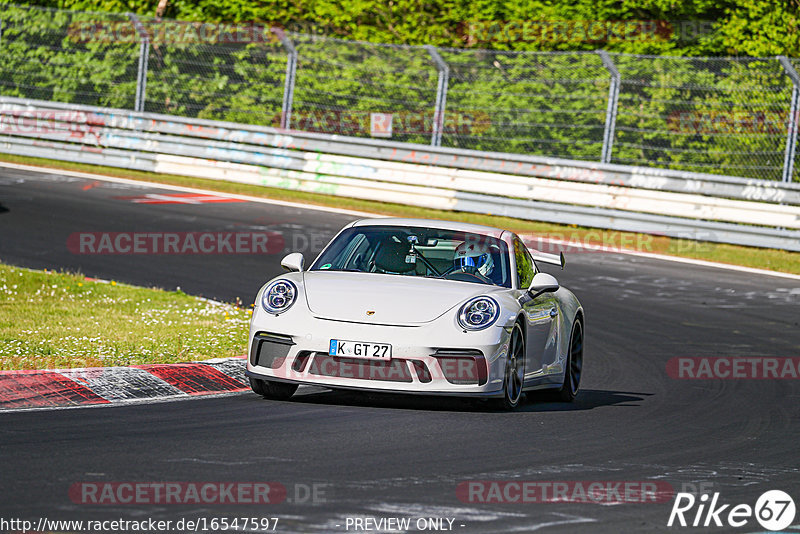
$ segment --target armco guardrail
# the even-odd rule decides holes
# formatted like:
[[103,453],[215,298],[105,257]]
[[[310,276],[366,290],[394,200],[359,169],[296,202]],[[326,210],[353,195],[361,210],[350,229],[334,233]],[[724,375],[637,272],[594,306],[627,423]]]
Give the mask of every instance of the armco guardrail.
[[7,97],[0,97],[0,152],[231,181],[441,209],[495,214],[527,219],[763,247],[800,251],[800,184],[787,183],[499,153],[492,153],[280,130],[264,127]]

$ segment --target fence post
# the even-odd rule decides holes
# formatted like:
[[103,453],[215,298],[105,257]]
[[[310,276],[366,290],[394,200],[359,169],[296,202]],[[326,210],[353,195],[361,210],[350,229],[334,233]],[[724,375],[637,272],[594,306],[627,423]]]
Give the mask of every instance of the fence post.
[[791,182],[792,178],[796,148],[797,141],[798,121],[798,109],[800,97],[800,77],[789,60],[786,56],[777,56],[793,86],[791,99],[789,120],[787,126],[787,135],[782,180],[784,182]]
[[621,78],[620,74],[609,54],[603,50],[597,50],[600,56],[604,65],[611,75],[603,141],[601,157],[601,163],[610,163],[615,132],[615,128],[618,106],[618,101]]
[[140,38],[140,42],[136,89],[134,108],[136,112],[144,112],[146,97],[146,89],[150,42],[148,34],[136,15],[128,12],[128,16]]
[[5,15],[5,6],[0,6],[0,45],[2,44],[3,26],[3,15]]
[[280,128],[285,129],[289,129],[291,124],[291,115],[293,106],[293,102],[296,74],[297,52],[293,43],[286,34],[284,30],[276,27],[271,28],[272,33],[278,37],[287,53],[287,60],[284,91],[282,105],[282,110]]
[[431,146],[441,146],[442,135],[444,124],[444,117],[446,106],[446,99],[449,82],[449,67],[433,45],[425,45],[424,47],[429,53],[438,71],[438,80],[431,141]]

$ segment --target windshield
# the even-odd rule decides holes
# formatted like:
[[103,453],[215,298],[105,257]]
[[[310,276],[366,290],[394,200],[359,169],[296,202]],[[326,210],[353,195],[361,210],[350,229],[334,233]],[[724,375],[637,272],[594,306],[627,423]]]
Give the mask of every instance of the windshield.
[[415,227],[367,226],[349,228],[341,233],[324,251],[309,270],[314,271],[321,270],[387,274],[436,278],[511,287],[507,244],[501,240],[490,236],[449,230]]

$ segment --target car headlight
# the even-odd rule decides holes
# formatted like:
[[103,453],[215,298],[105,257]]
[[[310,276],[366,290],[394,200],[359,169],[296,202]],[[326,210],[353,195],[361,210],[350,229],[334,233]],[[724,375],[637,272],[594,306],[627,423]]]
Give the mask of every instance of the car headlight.
[[297,298],[297,288],[293,283],[287,280],[278,280],[269,285],[265,290],[262,296],[262,305],[265,310],[270,313],[277,314],[281,313],[289,309]]
[[481,330],[493,324],[499,315],[499,306],[495,300],[489,297],[477,297],[468,301],[460,308],[458,316],[458,322],[460,326],[466,330]]

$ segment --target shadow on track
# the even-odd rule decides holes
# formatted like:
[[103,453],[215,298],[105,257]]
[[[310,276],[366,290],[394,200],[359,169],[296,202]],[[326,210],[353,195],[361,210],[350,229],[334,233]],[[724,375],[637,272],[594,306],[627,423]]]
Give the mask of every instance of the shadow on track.
[[640,393],[602,390],[582,389],[572,403],[552,401],[552,393],[546,391],[528,392],[526,402],[517,410],[524,412],[576,411],[588,410],[605,406],[628,407],[636,407],[640,406],[639,402],[653,393]]
[[[296,394],[289,402],[293,403],[407,410],[469,412],[502,412],[486,401],[453,397],[442,397],[334,390],[323,390]],[[528,393],[526,401],[513,413],[568,411],[576,411],[589,410],[603,406],[638,407],[643,399],[653,394],[588,389],[581,391],[573,403],[554,402],[547,396],[547,392],[538,392]]]

